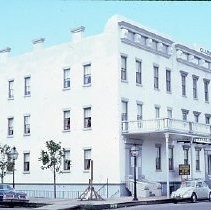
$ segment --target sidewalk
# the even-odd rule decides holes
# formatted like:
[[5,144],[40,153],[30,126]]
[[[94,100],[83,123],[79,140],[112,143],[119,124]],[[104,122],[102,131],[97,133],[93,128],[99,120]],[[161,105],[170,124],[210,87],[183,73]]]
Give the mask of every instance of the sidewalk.
[[62,199],[54,199],[36,198],[32,198],[30,199],[30,203],[44,203],[48,205],[46,205],[35,209],[56,209],[60,210],[77,209],[112,209],[116,208],[132,206],[141,205],[157,204],[170,203],[172,202],[172,199],[168,199],[165,197],[155,197],[141,198],[140,197],[138,201],[134,201],[132,200],[133,198],[131,197],[119,197],[121,198],[116,198],[100,201],[82,201],[78,200]]

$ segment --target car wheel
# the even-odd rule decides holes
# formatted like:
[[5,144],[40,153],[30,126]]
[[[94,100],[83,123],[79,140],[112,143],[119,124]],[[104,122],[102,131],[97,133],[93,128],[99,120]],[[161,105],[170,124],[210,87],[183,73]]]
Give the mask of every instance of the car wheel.
[[211,203],[211,191],[209,194],[209,200]]
[[197,200],[197,197],[195,193],[193,193],[191,197],[191,200],[194,204]]

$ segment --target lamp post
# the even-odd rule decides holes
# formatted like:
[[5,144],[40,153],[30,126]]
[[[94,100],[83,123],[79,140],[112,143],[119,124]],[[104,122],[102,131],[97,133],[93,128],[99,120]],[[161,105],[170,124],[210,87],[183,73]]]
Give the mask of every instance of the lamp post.
[[137,186],[136,174],[137,160],[138,152],[139,152],[137,147],[136,146],[132,146],[134,147],[131,147],[131,154],[134,158],[134,194],[133,201],[137,201],[138,200],[137,195],[137,189],[136,184]]
[[18,151],[17,153],[16,147],[13,147],[10,152],[9,154],[11,159],[12,159],[13,167],[13,188],[15,188],[15,160],[17,160],[18,156]]

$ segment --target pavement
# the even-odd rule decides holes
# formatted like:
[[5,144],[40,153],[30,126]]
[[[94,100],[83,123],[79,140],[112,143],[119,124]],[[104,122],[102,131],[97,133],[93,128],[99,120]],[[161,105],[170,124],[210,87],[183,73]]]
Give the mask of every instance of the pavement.
[[133,201],[133,197],[123,197],[108,199],[100,201],[96,201],[92,200],[84,201],[73,199],[57,199],[37,198],[31,198],[29,203],[32,207],[35,203],[37,207],[33,209],[44,209],[48,210],[55,209],[59,210],[78,209],[93,209],[97,210],[104,209],[113,209],[132,206],[141,205],[160,204],[167,203],[171,203],[174,201],[171,199],[167,199],[165,195],[160,197],[156,197],[138,198],[138,201]]

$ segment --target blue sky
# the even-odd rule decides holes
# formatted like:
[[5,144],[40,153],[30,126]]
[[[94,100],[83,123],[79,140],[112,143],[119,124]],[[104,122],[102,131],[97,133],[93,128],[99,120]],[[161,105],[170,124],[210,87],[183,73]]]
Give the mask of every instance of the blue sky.
[[138,22],[145,26],[177,39],[182,42],[191,44],[196,43],[211,51],[211,2],[168,2],[164,1],[160,2],[156,1],[152,2],[148,1],[86,1],[62,0],[0,0],[0,49],[11,46],[13,55],[19,54],[32,50],[31,40],[42,37],[46,38],[46,46],[50,46],[69,41],[71,36],[70,29],[82,25],[86,27],[86,35],[93,35],[101,32],[109,17],[117,14],[125,16]]

